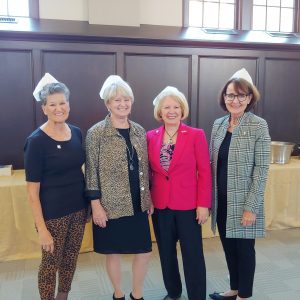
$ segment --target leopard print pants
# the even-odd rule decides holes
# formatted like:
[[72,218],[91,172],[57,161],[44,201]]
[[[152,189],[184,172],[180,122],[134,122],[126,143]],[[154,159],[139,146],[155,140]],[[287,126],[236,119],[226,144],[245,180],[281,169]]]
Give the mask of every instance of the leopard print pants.
[[58,271],[58,292],[69,292],[76,267],[77,259],[81,245],[86,221],[87,213],[85,209],[60,218],[46,221],[46,225],[54,240],[54,250],[53,254],[42,250],[42,258],[38,275],[38,283],[41,300],[53,300],[54,298],[56,282],[56,274]]

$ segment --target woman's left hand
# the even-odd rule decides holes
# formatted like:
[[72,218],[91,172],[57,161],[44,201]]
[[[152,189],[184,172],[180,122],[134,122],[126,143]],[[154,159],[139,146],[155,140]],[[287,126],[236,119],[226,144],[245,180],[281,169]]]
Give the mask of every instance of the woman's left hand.
[[204,207],[197,207],[196,210],[196,219],[198,222],[198,224],[202,224],[206,223],[206,220],[207,222],[209,216],[209,212],[208,208]]
[[254,224],[256,220],[256,214],[251,212],[252,211],[244,211],[242,218],[241,223],[243,226],[250,226]]
[[152,215],[154,211],[154,207],[152,203],[151,203],[150,207],[147,211],[148,215]]

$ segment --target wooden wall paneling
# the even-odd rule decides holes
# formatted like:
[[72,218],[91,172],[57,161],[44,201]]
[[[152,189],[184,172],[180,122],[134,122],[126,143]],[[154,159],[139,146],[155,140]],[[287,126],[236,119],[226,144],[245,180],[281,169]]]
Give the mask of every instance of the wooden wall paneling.
[[191,126],[196,127],[197,127],[198,123],[199,116],[198,115],[198,69],[199,59],[198,55],[193,54],[192,56],[191,63],[191,75],[189,80],[191,89],[190,98],[190,116]]
[[32,94],[34,87],[44,73],[49,72],[68,85],[71,91],[71,109],[70,122],[80,126],[84,133],[93,124],[104,118],[107,113],[105,106],[98,96],[99,90],[107,76],[111,74],[119,74],[132,86],[136,100],[133,108],[132,119],[149,129],[160,126],[153,118],[153,98],[167,85],[173,85],[179,88],[188,98],[191,110],[187,123],[204,129],[209,139],[212,124],[215,119],[225,114],[218,105],[217,100],[220,89],[228,78],[239,68],[246,67],[263,95],[256,112],[268,120],[272,139],[298,142],[300,129],[298,80],[300,73],[300,52],[289,47],[272,50],[270,44],[266,49],[262,46],[240,49],[230,44],[221,46],[199,42],[192,46],[181,43],[172,46],[156,42],[143,45],[133,42],[113,44],[95,42],[64,40],[60,37],[51,40],[26,37],[22,40],[0,40],[0,73],[1,103],[4,108],[0,112],[0,137],[1,141],[0,156],[0,164],[13,162],[15,168],[23,168],[23,145],[26,137],[45,120],[39,106],[35,104]]
[[[43,75],[42,68],[42,53],[41,49],[37,49],[32,46],[33,60],[33,74],[34,80],[33,78],[34,83],[33,90],[34,90],[36,86],[44,74]],[[35,127],[37,127],[45,122],[46,118],[42,111],[41,107],[41,103],[34,101],[35,107]]]
[[257,88],[259,91],[260,95],[260,99],[257,104],[256,109],[255,107],[254,112],[258,115],[263,117],[264,115],[265,106],[266,104],[264,100],[265,98],[265,60],[266,62],[265,54],[263,53],[258,57],[257,62],[256,81],[255,83]]
[[227,113],[220,108],[218,101],[220,92],[226,82],[235,72],[243,67],[247,69],[251,76],[254,83],[256,82],[257,64],[257,57],[237,57],[207,56],[205,57],[199,57],[199,67],[198,74],[199,72],[198,84],[199,88],[198,103],[198,117],[199,115],[198,127],[203,128],[205,131],[208,139],[210,139],[211,129],[215,119],[223,116]]
[[[167,55],[135,54],[131,53],[125,53],[125,75],[126,79],[132,87],[136,99],[133,107],[132,118],[135,121],[139,123],[147,130],[155,128],[161,125],[153,118],[153,99],[167,86],[175,86],[182,92],[183,92],[189,101],[191,89],[190,85],[191,71],[191,56]],[[189,118],[185,123],[190,123]]]
[[13,164],[13,169],[23,168],[23,150],[25,139],[33,130],[35,126],[34,101],[32,95],[33,80],[32,59],[32,53],[29,49],[22,50],[6,49],[0,51],[0,85],[1,95],[0,100],[1,104],[0,117],[0,139],[1,143],[0,152],[0,164]]
[[300,143],[300,94],[299,89],[300,67],[300,57],[297,59],[291,59],[269,58],[266,59],[265,85],[265,100],[264,98],[265,106],[264,115],[269,124],[271,137],[274,140]]
[[99,94],[100,89],[105,79],[112,74],[116,74],[116,54],[112,52],[83,52],[63,51],[43,51],[43,73],[48,72],[54,76],[58,80],[63,82],[67,85],[71,92],[70,101],[71,109],[69,122],[79,126],[82,130],[84,134],[91,126],[104,118],[107,114],[107,110],[102,99],[101,101]]

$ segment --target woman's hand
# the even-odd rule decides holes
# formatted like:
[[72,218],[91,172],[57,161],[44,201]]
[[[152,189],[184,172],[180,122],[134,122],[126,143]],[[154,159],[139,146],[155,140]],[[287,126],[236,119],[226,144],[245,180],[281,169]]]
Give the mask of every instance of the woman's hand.
[[52,254],[54,251],[54,243],[53,238],[51,234],[48,230],[46,226],[46,225],[42,211],[40,197],[39,199],[40,189],[40,182],[27,182],[28,200],[32,211],[35,224],[38,233],[39,239],[39,243],[44,251],[49,252]]
[[209,216],[209,212],[208,208],[204,207],[197,207],[196,210],[196,219],[198,222],[198,224],[202,224],[206,223],[206,220],[207,222]]
[[252,211],[244,211],[242,218],[241,223],[243,226],[250,226],[254,224],[256,220],[256,214],[251,212]]
[[106,227],[106,223],[108,220],[106,213],[99,200],[92,200],[91,202],[92,212],[92,216],[94,224],[104,228]]
[[39,236],[39,242],[41,246],[44,251],[49,252],[52,254],[54,251],[54,243],[53,238],[50,232],[46,229],[38,232]]
[[152,203],[151,203],[150,207],[147,211],[148,215],[152,215],[154,211],[154,207]]

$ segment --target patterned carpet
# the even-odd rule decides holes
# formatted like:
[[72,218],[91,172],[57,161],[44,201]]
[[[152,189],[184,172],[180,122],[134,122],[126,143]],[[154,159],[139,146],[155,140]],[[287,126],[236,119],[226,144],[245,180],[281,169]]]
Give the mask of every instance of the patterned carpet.
[[[267,239],[258,240],[256,245],[257,257],[257,264],[253,300],[281,300],[300,299],[300,228],[268,232]],[[93,253],[86,253],[79,256],[78,265],[70,295],[68,300],[112,300],[112,295],[111,285],[105,271],[104,256]],[[0,263],[0,300],[39,300],[36,280],[39,259]],[[228,277],[223,252],[218,238],[204,239],[204,246],[207,270],[207,287],[208,293],[215,291],[222,291],[228,289]],[[144,293],[145,300],[162,300],[166,293],[163,286],[159,259],[156,244],[153,244],[153,255],[145,284]],[[124,289],[128,299],[131,283],[131,255],[126,255],[123,260],[123,273]],[[187,300],[185,289],[181,299]]]

